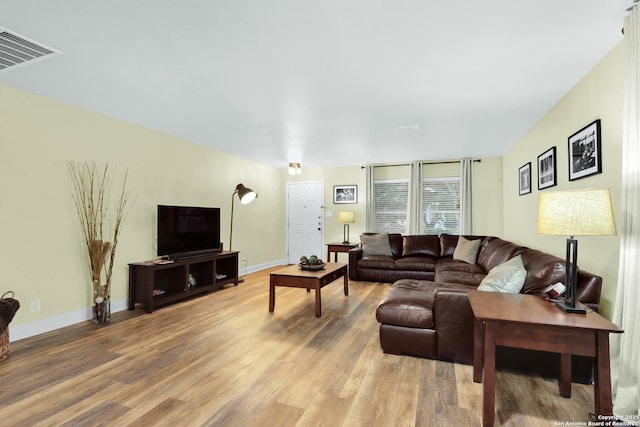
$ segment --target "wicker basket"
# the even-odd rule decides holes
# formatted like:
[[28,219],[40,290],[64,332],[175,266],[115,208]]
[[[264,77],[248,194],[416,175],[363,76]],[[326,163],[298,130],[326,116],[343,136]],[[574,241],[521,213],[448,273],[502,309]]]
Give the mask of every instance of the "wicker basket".
[[19,302],[13,298],[15,292],[11,291],[6,291],[0,298],[0,329],[4,329],[0,335],[0,361],[6,360],[9,356],[9,324],[20,306]]
[[8,358],[9,356],[9,328],[7,327],[4,332],[0,335],[0,361],[2,361]]

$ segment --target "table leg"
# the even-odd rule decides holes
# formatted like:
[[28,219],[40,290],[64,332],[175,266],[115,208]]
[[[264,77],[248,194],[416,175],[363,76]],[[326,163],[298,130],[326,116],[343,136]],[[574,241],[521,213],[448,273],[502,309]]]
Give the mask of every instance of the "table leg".
[[484,372],[483,395],[483,427],[493,427],[495,419],[495,333],[491,322],[485,322],[484,343]]
[[330,256],[331,252],[329,247],[327,247],[327,256],[326,260],[329,261],[330,261]]
[[274,311],[275,303],[275,291],[274,278],[272,277],[270,278],[269,291],[269,312],[273,312]]
[[484,337],[482,325],[480,320],[474,318],[474,345],[473,368],[473,381],[476,383],[482,383],[482,375],[484,344]]
[[558,380],[559,384],[559,392],[562,397],[569,398],[571,397],[571,354],[561,353],[560,356],[561,359],[560,364],[560,372]]
[[594,360],[594,389],[595,411],[596,415],[613,415],[612,402],[612,397],[610,371],[609,340],[608,332],[596,332],[596,356]]
[[321,317],[321,292],[320,281],[316,279],[315,288],[315,316],[317,317]]
[[337,262],[338,260],[338,253],[336,250],[334,253],[334,262]]
[[135,308],[135,285],[134,283],[135,277],[133,273],[133,267],[129,266],[129,280],[128,285],[129,295],[128,304],[128,310],[134,310]]
[[347,296],[349,295],[348,286],[348,274],[345,270],[343,277],[343,283],[344,291],[344,295]]

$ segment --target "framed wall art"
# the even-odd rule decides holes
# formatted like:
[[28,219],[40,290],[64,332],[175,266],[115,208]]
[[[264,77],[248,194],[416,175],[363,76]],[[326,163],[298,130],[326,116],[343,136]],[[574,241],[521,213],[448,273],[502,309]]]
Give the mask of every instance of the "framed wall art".
[[357,185],[339,185],[333,187],[333,200],[334,204],[353,204],[357,203]]
[[538,156],[538,190],[540,190],[554,186],[557,184],[556,176],[557,172],[556,163],[556,148],[555,146]]
[[572,135],[568,139],[569,178],[570,181],[582,178],[602,172],[601,143],[601,139],[600,120],[598,119]]
[[528,163],[519,168],[519,195],[523,195],[526,194],[531,193],[531,162]]

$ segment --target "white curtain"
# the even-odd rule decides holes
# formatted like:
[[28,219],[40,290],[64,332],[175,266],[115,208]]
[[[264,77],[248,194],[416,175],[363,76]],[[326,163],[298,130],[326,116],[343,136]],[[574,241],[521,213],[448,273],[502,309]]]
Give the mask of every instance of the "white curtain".
[[614,403],[614,413],[618,415],[639,415],[640,387],[640,312],[638,305],[640,298],[640,143],[639,127],[640,99],[640,14],[636,6],[625,20],[624,28],[625,66],[625,95],[623,119],[623,152],[621,206],[622,215],[618,222],[621,241],[617,291],[613,316],[613,322],[625,330],[623,334],[611,334],[612,380]]
[[422,171],[423,163],[419,161],[415,161],[410,164],[409,202],[408,211],[408,234],[413,235],[417,235],[422,234]]
[[375,199],[374,180],[375,182],[374,172],[375,166],[371,165],[365,165],[366,175],[366,209],[365,213],[366,217],[365,221],[365,232],[371,232],[375,230]]
[[460,210],[461,214],[460,223],[460,234],[465,234],[469,235],[473,234],[472,225],[472,171],[473,159],[465,158],[460,161],[460,187],[461,205]]

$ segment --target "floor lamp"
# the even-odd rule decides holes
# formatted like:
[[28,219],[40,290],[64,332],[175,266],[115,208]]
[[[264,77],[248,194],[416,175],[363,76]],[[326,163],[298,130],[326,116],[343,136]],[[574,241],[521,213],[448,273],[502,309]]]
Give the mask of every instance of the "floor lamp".
[[[232,201],[230,223],[230,228],[229,249],[231,252],[232,248],[233,223],[234,213],[234,203],[236,194],[237,194],[241,204],[247,204],[251,202],[258,196],[256,192],[240,183],[236,187],[232,195]],[[238,275],[238,282],[242,282],[245,280]]]
[[548,235],[569,235],[566,244],[566,292],[564,301],[556,301],[556,305],[566,312],[585,314],[586,309],[577,305],[577,257],[578,241],[573,236],[603,236],[616,234],[609,190],[601,190],[590,189],[586,190],[579,190],[548,192],[541,193],[539,199],[538,222],[537,230],[539,234]]

